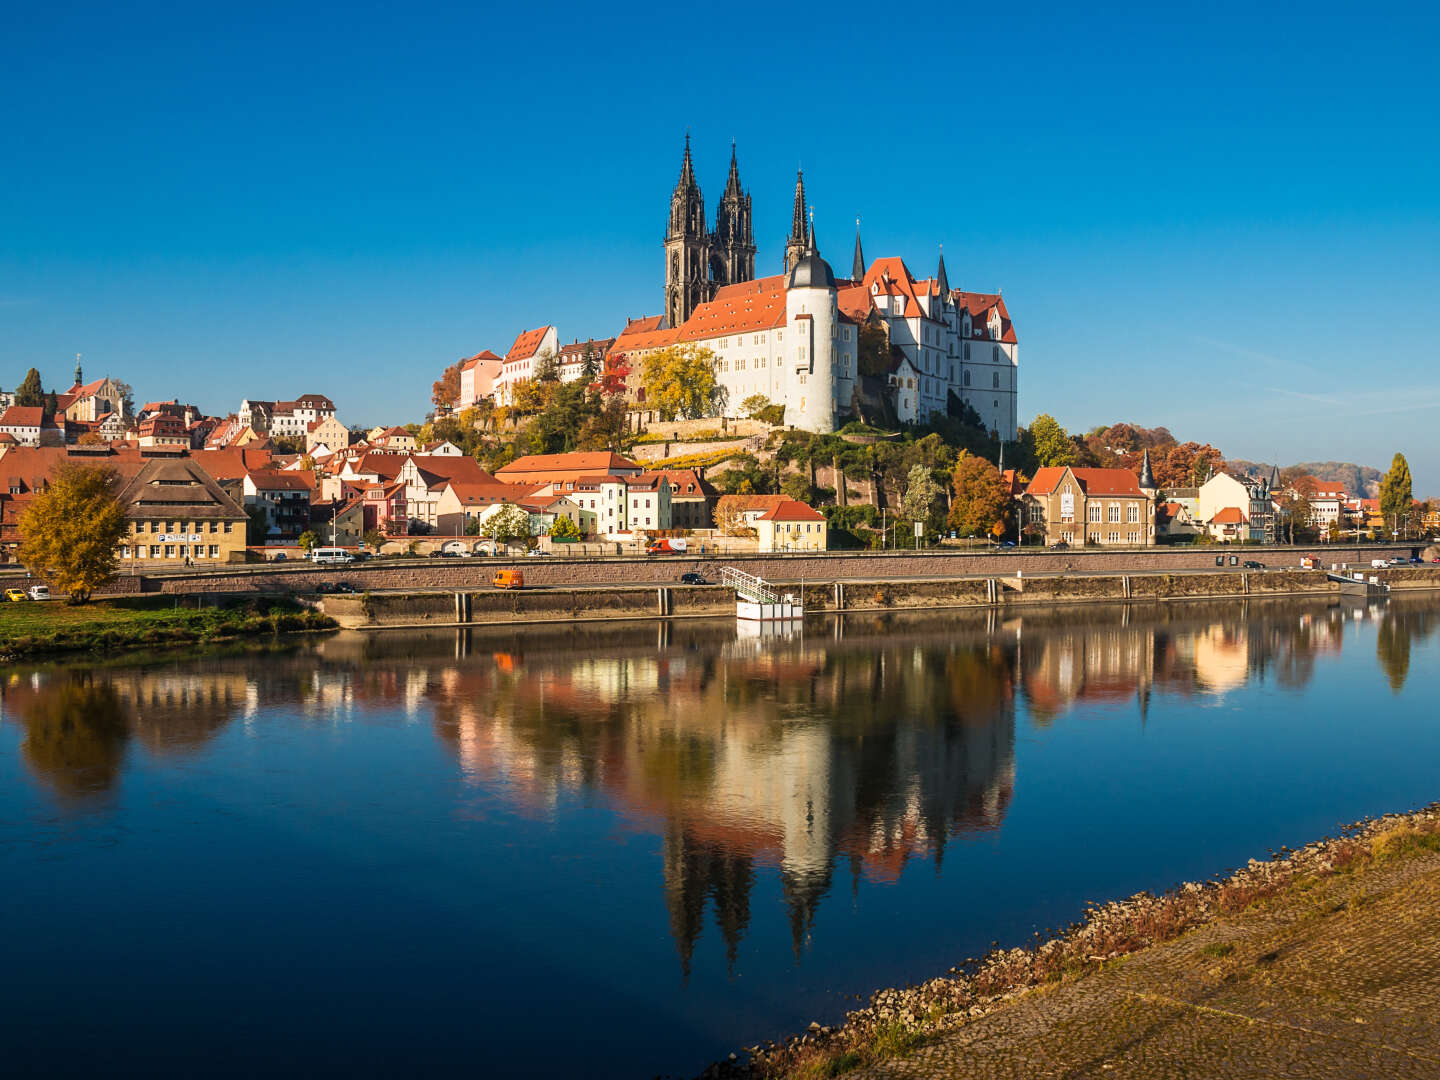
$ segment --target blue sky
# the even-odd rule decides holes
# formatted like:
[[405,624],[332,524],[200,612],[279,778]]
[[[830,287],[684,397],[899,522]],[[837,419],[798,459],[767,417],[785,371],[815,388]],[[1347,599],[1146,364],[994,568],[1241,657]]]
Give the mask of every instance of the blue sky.
[[116,373],[148,398],[176,396],[222,413],[245,397],[329,392],[348,423],[419,419],[442,366],[485,347],[503,352],[521,329],[555,322],[563,340],[615,334],[627,317],[660,310],[663,224],[687,126],[711,216],[736,138],[743,181],[754,197],[759,272],[775,272],[788,222],[795,166],[804,165],[822,253],[848,268],[856,216],[870,257],[901,254],[918,275],[931,274],[942,242],[953,285],[1004,292],[1021,338],[1021,420],[1047,410],[1073,430],[1123,419],[1215,444],[1237,458],[1347,459],[1384,467],[1396,449],[1408,453],[1419,491],[1440,494],[1440,80],[1434,66],[1435,8],[1305,8],[1303,18],[1244,6],[1194,13],[1036,8],[998,16],[838,3],[792,15],[771,5],[613,10],[593,5],[70,5],[53,3],[9,10],[0,54],[6,133],[0,144],[0,386],[13,387],[30,364],[59,385],[83,352],[87,374]]

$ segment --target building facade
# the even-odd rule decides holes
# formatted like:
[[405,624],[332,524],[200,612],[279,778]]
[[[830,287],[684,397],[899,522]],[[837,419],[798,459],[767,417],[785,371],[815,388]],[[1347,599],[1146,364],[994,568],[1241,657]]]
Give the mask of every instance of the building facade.
[[1079,468],[1069,466],[1040,468],[1020,497],[1019,513],[1022,535],[1040,535],[1045,545],[1153,546],[1156,542],[1154,490],[1143,490],[1135,474],[1123,469]]

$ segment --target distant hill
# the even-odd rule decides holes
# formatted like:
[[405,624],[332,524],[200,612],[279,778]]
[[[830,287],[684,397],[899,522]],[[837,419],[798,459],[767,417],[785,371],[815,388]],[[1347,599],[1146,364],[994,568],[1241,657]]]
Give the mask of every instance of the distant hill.
[[[1384,474],[1375,468],[1344,462],[1327,461],[1323,462],[1304,462],[1280,467],[1282,474],[1291,469],[1301,470],[1321,480],[1340,484],[1348,494],[1372,498],[1378,497],[1380,482]],[[1273,464],[1252,462],[1233,458],[1227,462],[1227,468],[1252,476],[1269,476],[1274,468]]]

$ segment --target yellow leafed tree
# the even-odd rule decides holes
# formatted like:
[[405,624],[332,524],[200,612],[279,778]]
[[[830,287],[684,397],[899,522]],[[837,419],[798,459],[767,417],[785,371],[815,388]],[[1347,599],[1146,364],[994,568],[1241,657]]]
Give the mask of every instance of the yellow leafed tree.
[[644,357],[642,368],[642,381],[647,405],[657,410],[664,420],[696,418],[718,414],[726,404],[726,391],[716,380],[714,354],[707,348],[686,343],[668,347]]
[[18,555],[27,568],[54,588],[67,593],[72,603],[85,603],[93,592],[115,576],[117,547],[128,530],[123,510],[115,498],[119,476],[111,469],[69,464],[62,466],[48,489],[34,498],[21,517],[19,527],[22,540]]

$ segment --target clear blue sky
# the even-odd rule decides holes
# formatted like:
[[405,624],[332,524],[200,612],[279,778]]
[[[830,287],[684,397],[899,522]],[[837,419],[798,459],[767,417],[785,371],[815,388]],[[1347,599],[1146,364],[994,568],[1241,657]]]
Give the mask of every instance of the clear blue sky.
[[897,254],[928,276],[943,242],[951,283],[982,291],[1003,287],[1022,342],[1021,420],[1047,410],[1072,429],[1125,419],[1217,444],[1231,457],[1352,460],[1384,467],[1397,448],[1408,453],[1420,492],[1440,493],[1440,85],[1435,8],[1339,8],[1298,18],[1237,7],[1086,15],[1072,6],[994,17],[944,8],[825,5],[791,16],[772,4],[626,10],[600,5],[46,5],[9,9],[0,54],[6,132],[0,146],[0,386],[13,387],[30,364],[58,386],[83,352],[87,374],[128,378],[142,398],[178,397],[223,414],[248,396],[331,393],[348,423],[419,419],[440,368],[483,347],[503,351],[521,329],[555,322],[564,340],[615,334],[627,317],[661,309],[661,232],[687,126],[710,214],[722,189],[732,136],[754,204],[761,273],[778,266],[797,162],[805,168],[823,254],[847,268],[858,215],[868,257]]

